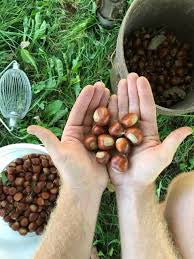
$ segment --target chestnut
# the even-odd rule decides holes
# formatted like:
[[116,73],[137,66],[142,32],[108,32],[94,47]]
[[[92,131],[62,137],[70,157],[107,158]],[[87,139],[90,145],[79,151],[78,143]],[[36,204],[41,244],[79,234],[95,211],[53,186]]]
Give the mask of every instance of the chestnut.
[[101,164],[107,165],[111,157],[111,155],[106,151],[100,151],[96,153],[96,161]]
[[[45,200],[49,199],[50,196],[48,192],[42,192],[41,195],[41,197]],[[53,190],[52,188],[51,191]],[[57,191],[58,193],[58,190]]]
[[8,175],[11,175],[15,173],[16,171],[17,170],[13,167],[9,167],[7,170]]
[[17,192],[14,196],[14,200],[16,201],[20,201],[23,197],[23,194],[18,192],[18,194]]
[[36,233],[37,235],[41,235],[44,229],[44,226],[39,226],[41,227],[37,228]]
[[11,228],[15,231],[19,230],[20,224],[18,222],[14,222],[11,226]]
[[105,107],[99,107],[94,113],[93,118],[95,123],[99,126],[104,126],[108,125],[110,118],[110,114],[107,108]]
[[43,206],[44,204],[44,199],[43,199],[40,197],[39,197],[36,202],[38,204],[36,205]]
[[98,139],[98,146],[100,150],[104,150],[105,151],[113,149],[114,147],[115,142],[113,137],[107,134],[103,134],[99,136]]
[[15,185],[20,186],[21,184],[22,186],[24,182],[24,178],[20,177],[17,177],[15,180]]
[[140,129],[133,127],[134,128],[130,128],[126,130],[125,134],[126,138],[130,140],[134,145],[138,145],[142,143],[143,139],[143,133]]
[[27,218],[24,217],[20,222],[20,224],[23,228],[24,227],[28,226],[29,222]]
[[10,195],[15,195],[17,191],[18,190],[14,187],[10,187],[9,192]]
[[29,231],[32,232],[36,230],[37,228],[37,224],[35,222],[31,222],[28,227]]
[[28,231],[27,230],[26,228],[20,228],[19,231],[20,235],[26,235]]
[[129,141],[125,138],[118,138],[116,141],[116,148],[118,152],[125,154],[129,153],[131,148]]
[[126,128],[132,127],[134,125],[138,122],[138,118],[139,119],[137,114],[133,113],[129,113],[125,115],[121,120],[121,124]]
[[93,135],[89,135],[85,137],[84,142],[85,147],[90,151],[93,151],[98,149],[97,141],[97,137]]
[[109,134],[114,137],[119,137],[123,135],[124,133],[124,129],[122,125],[118,122],[113,122],[109,129]]
[[9,175],[7,177],[9,182],[13,182],[15,180],[15,176],[11,174],[7,174]]
[[104,128],[100,126],[96,125],[94,125],[92,129],[92,133],[93,135],[98,136],[102,134],[105,134],[106,132]]
[[111,167],[116,170],[122,172],[126,172],[128,170],[129,166],[129,162],[126,156],[122,155],[123,154],[119,154],[114,156],[113,156],[111,160]]
[[29,207],[32,212],[36,212],[38,209],[38,208],[35,204],[31,204],[30,207]]

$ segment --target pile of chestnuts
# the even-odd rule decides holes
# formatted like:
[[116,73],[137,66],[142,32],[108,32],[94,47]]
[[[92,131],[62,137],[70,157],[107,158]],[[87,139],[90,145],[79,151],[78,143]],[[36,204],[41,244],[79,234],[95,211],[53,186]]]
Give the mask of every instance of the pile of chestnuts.
[[30,154],[22,158],[19,158],[9,164],[0,179],[0,215],[9,225],[14,231],[18,231],[21,235],[25,235],[29,232],[35,232],[38,236],[42,233],[49,219],[51,212],[55,206],[59,191],[60,183],[58,172],[49,155]]
[[168,32],[160,28],[159,29],[143,28],[142,29],[135,31],[131,34],[130,38],[126,37],[124,42],[126,64],[129,71],[138,73],[138,74],[146,77],[150,82],[156,103],[161,106],[169,108],[181,101],[184,100],[191,88],[193,67],[192,58],[192,48],[190,44],[179,40],[173,32]]
[[120,121],[115,121],[111,122],[111,115],[106,107],[99,107],[95,112],[93,116],[94,121],[94,125],[90,134],[85,136],[84,143],[85,147],[90,151],[96,152],[96,159],[98,163],[106,165],[110,162],[111,167],[116,170],[122,172],[126,172],[129,167],[129,155],[132,150],[132,146],[141,144],[143,140],[143,134],[141,130],[137,127],[138,119],[137,114],[133,113],[129,113],[123,117]]

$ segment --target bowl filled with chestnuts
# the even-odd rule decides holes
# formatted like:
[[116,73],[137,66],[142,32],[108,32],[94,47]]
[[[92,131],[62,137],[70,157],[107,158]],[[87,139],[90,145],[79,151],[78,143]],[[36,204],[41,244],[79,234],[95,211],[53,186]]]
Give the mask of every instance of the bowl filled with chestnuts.
[[150,82],[157,107],[157,112],[166,115],[179,115],[194,112],[194,89],[193,78],[194,56],[194,51],[192,47],[194,43],[194,27],[189,25],[194,23],[193,0],[181,0],[183,1],[171,0],[165,2],[161,0],[134,0],[127,12],[123,20],[118,37],[115,59],[113,63],[113,67],[111,77],[111,84],[114,91],[116,91],[116,87],[120,78],[127,78],[128,73],[135,72],[140,76],[145,76]]
[[[50,214],[55,206],[58,195],[60,183],[60,180],[58,172],[46,150],[44,147],[38,145],[28,144],[17,144],[7,146],[0,149],[1,166],[0,167],[0,258],[26,258],[26,255],[32,255],[40,240],[42,234],[49,220]],[[27,249],[23,249],[26,245]],[[12,250],[8,248],[12,246]]]

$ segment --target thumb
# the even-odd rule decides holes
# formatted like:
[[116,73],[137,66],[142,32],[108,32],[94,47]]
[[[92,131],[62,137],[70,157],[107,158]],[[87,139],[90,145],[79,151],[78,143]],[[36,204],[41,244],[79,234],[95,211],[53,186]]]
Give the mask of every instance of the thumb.
[[49,130],[39,126],[35,126],[33,125],[29,127],[28,126],[27,132],[28,130],[28,133],[36,136],[43,144],[47,150],[48,152],[51,156],[55,156],[56,154],[56,150],[60,151],[59,150],[60,148],[60,144],[61,144],[57,137]]
[[193,133],[192,128],[188,127],[183,127],[174,131],[164,140],[162,144],[163,154],[168,155],[169,163],[171,163],[174,156],[178,148],[181,144],[186,138],[187,137]]

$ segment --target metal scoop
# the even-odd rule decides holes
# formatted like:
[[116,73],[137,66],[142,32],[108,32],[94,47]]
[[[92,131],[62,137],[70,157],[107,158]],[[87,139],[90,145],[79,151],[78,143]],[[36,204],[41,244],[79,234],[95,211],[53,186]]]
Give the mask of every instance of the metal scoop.
[[[29,80],[27,76],[23,71],[19,69],[19,65],[16,61],[12,61],[4,70],[0,75],[0,110],[3,116],[7,119],[9,119],[9,125],[10,129],[6,127],[8,129],[12,131],[16,126],[17,124],[17,120],[19,119],[23,119],[26,115],[29,110],[31,104],[32,96],[31,85]],[[5,124],[1,119],[1,121],[5,127],[6,126]]]

